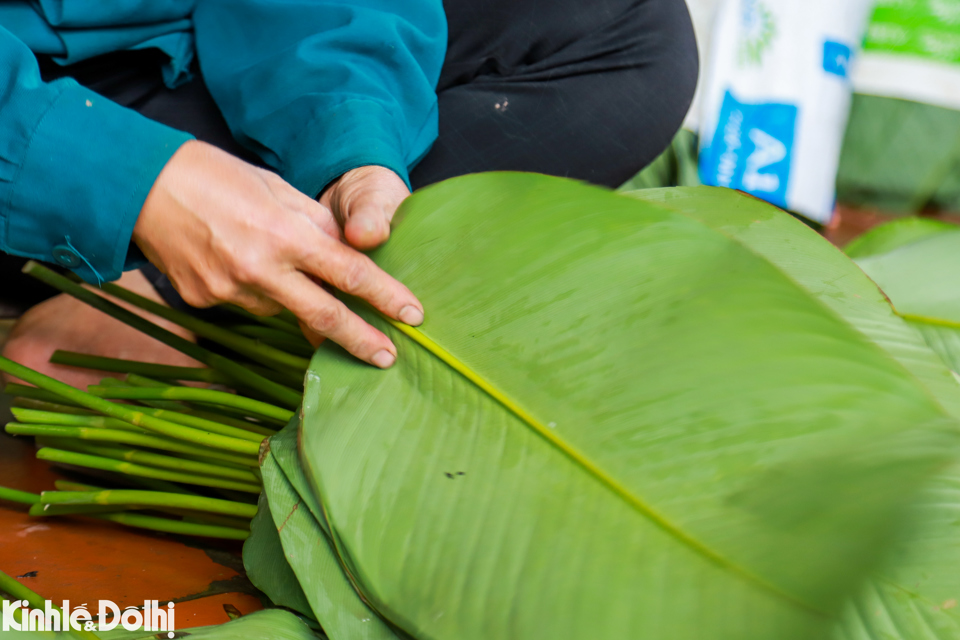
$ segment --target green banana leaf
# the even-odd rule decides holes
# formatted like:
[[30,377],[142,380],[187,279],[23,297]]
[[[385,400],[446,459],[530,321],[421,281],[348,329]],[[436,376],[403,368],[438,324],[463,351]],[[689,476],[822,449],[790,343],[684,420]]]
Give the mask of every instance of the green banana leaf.
[[960,324],[960,252],[960,228],[950,224],[948,228],[920,240],[907,244],[887,253],[860,258],[856,262],[885,292],[899,312],[913,316],[924,316],[943,319]]
[[960,173],[956,170],[960,164],[960,112],[943,107],[886,97],[857,94],[853,97],[850,115],[843,142],[836,183],[838,201],[847,204],[882,210],[888,213],[915,214],[925,210],[956,211],[960,205]]
[[[628,195],[667,204],[734,238],[751,251],[768,261],[868,339],[892,356],[933,394],[938,402],[952,417],[960,419],[960,396],[954,377],[910,323],[901,321],[878,286],[831,244],[825,241],[812,229],[770,207],[744,206],[743,198],[719,197],[716,191],[703,189],[663,189],[637,192]],[[918,233],[911,218],[888,224],[899,230],[888,239],[879,238],[889,247],[899,246]],[[875,231],[881,236],[888,236],[879,226]],[[957,228],[936,226],[940,232]],[[866,246],[876,244],[872,239],[866,239]]]
[[[939,474],[923,492],[907,517],[915,526],[897,541],[883,563],[856,599],[849,604],[836,633],[837,640],[955,640],[960,639],[960,614],[957,603],[960,598],[960,534],[960,465],[954,464]],[[960,251],[960,234],[955,226],[923,223],[921,227],[907,218],[868,231],[854,253],[861,255],[857,262],[888,296],[900,312],[907,314],[939,314],[941,320],[960,321],[960,279],[956,276]],[[912,319],[908,322],[953,371],[960,371],[960,329]]]
[[[243,562],[247,575],[251,582],[267,595],[275,605],[291,609],[310,618],[314,618],[313,611],[293,570],[285,557],[278,529],[273,520],[271,510],[265,494],[261,494],[256,515],[251,522],[251,535],[244,543]],[[272,468],[265,464],[263,468]]]
[[960,372],[960,274],[957,270],[960,265],[960,226],[925,220],[922,225],[915,224],[921,219],[903,219],[876,228],[863,235],[861,245],[867,251],[855,250],[861,255],[856,262],[882,289],[899,311],[952,371]]
[[945,232],[958,230],[958,226],[935,219],[919,217],[908,217],[899,219],[873,228],[857,237],[844,247],[844,251],[850,258],[857,260],[871,256],[890,252],[902,246],[916,242],[930,236]]
[[[403,206],[393,240],[374,254],[378,263],[421,296],[428,318],[419,330],[393,326],[358,303],[352,307],[391,336],[399,349],[398,365],[385,372],[360,364],[332,344],[320,347],[308,373],[299,446],[300,467],[307,485],[290,490],[280,510],[265,472],[266,491],[285,552],[309,599],[317,582],[306,583],[294,529],[325,539],[327,556],[342,568],[334,586],[346,584],[398,634],[419,638],[826,638],[846,601],[869,572],[919,486],[950,459],[956,446],[956,388],[947,370],[851,262],[805,226],[770,206],[730,191],[705,188],[645,191],[638,199],[544,175],[500,173],[454,179],[419,192]],[[311,599],[317,619],[331,638],[351,637],[332,630]],[[300,513],[310,513],[314,522],[293,524]]]
[[[846,640],[884,640],[921,638],[960,639],[960,620],[956,607],[960,586],[955,568],[960,565],[960,524],[954,515],[960,510],[960,466],[952,465],[933,480],[906,517],[915,526],[898,539],[883,566],[849,606],[836,630],[836,637]],[[957,226],[922,218],[904,218],[870,230],[846,247],[845,252],[867,266],[867,272],[892,291],[897,288],[910,294],[941,286],[944,293],[959,291],[957,279],[943,276],[955,272],[955,267],[941,262],[944,256],[960,255],[960,238]],[[910,340],[899,334],[894,340],[884,340],[885,331],[869,331],[884,326],[863,314],[875,305],[863,305],[864,300],[877,296],[874,287],[849,288],[852,282],[862,285],[863,278],[843,278],[848,295],[840,296],[833,292],[822,300],[873,337],[875,341],[900,359],[955,416],[956,384],[944,383],[936,368],[909,355],[927,354],[910,347]],[[819,252],[799,252],[765,238],[754,247],[777,248],[766,256],[795,277],[811,276],[819,270],[840,268],[834,251],[824,245]],[[960,330],[908,322],[952,370],[960,372]],[[897,269],[886,268],[881,275],[876,267],[890,258],[885,256],[871,262],[858,259],[888,253],[938,234],[954,234],[949,241],[940,240],[942,257],[922,243],[910,249],[909,259],[899,253],[895,261],[904,267],[910,281],[890,287],[889,274],[898,274]],[[862,307],[853,315],[835,303],[843,301]],[[727,229],[749,243],[750,239],[743,232],[749,225]],[[770,234],[773,225],[765,224],[756,228]],[[898,305],[907,302],[898,296],[893,298]]]
[[938,475],[906,516],[915,524],[909,534],[901,536],[889,553],[882,567],[848,606],[834,636],[838,640],[955,640],[960,638],[960,614],[957,610],[957,603],[960,598],[960,580],[957,569],[960,564],[960,524],[956,515],[960,507],[960,466],[954,465]]

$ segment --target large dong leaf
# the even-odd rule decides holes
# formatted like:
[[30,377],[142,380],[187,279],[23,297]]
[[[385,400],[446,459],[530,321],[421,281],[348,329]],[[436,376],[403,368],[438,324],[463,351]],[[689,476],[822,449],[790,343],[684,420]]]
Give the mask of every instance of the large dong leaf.
[[[879,254],[858,258],[857,263],[884,291],[901,313],[944,319],[960,325],[960,254],[957,250],[960,245],[960,227],[940,223],[939,231]],[[878,235],[885,229],[896,229],[898,237],[904,235],[900,225],[890,224],[871,232]]]
[[958,230],[955,225],[935,219],[919,217],[906,217],[873,228],[857,237],[844,247],[844,252],[850,257],[856,260],[862,259],[875,255],[888,253],[898,248],[941,233]]
[[[917,526],[896,544],[884,565],[848,609],[837,635],[844,640],[956,640],[960,639],[960,532],[960,465],[953,465],[937,476],[933,483],[925,489],[909,516]],[[955,226],[922,224],[929,232],[917,237],[915,225],[904,220],[887,224],[868,233],[863,245],[877,248],[858,260],[858,264],[877,282],[900,312],[955,322],[960,321],[960,234]],[[910,321],[912,325],[951,369],[960,371],[960,330],[923,321]]]
[[[956,380],[910,322],[900,321],[878,286],[831,244],[823,241],[817,233],[791,216],[782,215],[778,210],[736,197],[717,197],[718,191],[706,189],[660,189],[633,192],[634,197],[655,202],[688,215],[735,239],[746,248],[768,261],[824,305],[893,357],[922,383],[951,416],[960,419],[960,395]],[[958,229],[939,222],[905,218],[872,230],[847,247],[847,252],[852,247],[862,256],[893,249],[931,234]]]
[[886,251],[871,252],[857,259],[857,263],[871,279],[877,283],[897,309],[922,336],[926,342],[952,371],[960,373],[960,250],[960,227],[943,223],[924,222],[926,232],[920,237],[915,236],[916,225],[909,225],[904,221],[897,221],[868,231],[866,245],[878,245],[871,238],[882,238]]
[[[956,568],[960,563],[960,466],[953,465],[934,478],[906,517],[914,525],[897,542],[884,565],[849,606],[837,628],[837,637],[847,640],[960,639],[960,615],[954,603],[960,598],[960,582]],[[789,231],[792,221],[782,216],[758,222],[754,212],[726,208],[721,215],[711,215],[704,219],[723,222],[717,226],[767,257],[785,272],[809,286],[825,303],[893,355],[919,378],[953,415],[960,415],[956,381],[946,379],[944,367],[932,364],[929,350],[917,347],[924,338],[951,369],[960,371],[960,330],[914,322],[890,323],[891,308],[874,303],[880,294],[875,285],[851,270],[829,245],[804,243],[802,252]],[[891,291],[900,291],[894,302],[909,309],[911,301],[954,300],[960,287],[955,266],[942,261],[960,255],[960,235],[956,226],[923,218],[904,218],[871,230],[846,247],[845,252],[866,267],[868,272]],[[702,198],[663,189],[663,198],[693,215],[708,209]],[[892,254],[895,250],[940,233],[955,233],[951,240],[938,240],[939,251],[922,244],[903,254]],[[864,261],[869,256],[882,256],[875,261]],[[949,317],[960,316],[947,310]]]
[[[960,175],[956,170],[960,152],[956,142],[960,133],[960,114],[957,110],[914,101],[878,96],[854,94],[836,179],[838,202],[876,210],[914,214],[926,209],[957,211],[960,206]],[[942,11],[943,3],[929,3],[931,13]]]
[[[375,260],[419,294],[428,312],[422,329],[400,331],[359,305],[356,309],[395,339],[399,364],[385,373],[358,363],[330,344],[317,351],[308,376],[301,430],[301,460],[341,565],[366,602],[399,629],[416,638],[816,638],[826,634],[843,601],[869,569],[900,508],[925,476],[953,447],[955,433],[918,428],[945,421],[946,411],[916,374],[942,386],[949,375],[904,327],[860,273],[834,249],[830,255],[843,268],[811,277],[774,264],[748,240],[751,226],[780,225],[786,215],[744,196],[720,190],[678,190],[675,204],[662,194],[640,201],[560,179],[520,174],[492,174],[455,179],[421,192],[402,209],[403,223]],[[770,236],[795,255],[824,251],[822,239],[786,227]],[[848,276],[872,292],[873,300],[827,303],[827,297],[851,295],[835,282]],[[855,328],[850,318],[863,316],[871,326]]]

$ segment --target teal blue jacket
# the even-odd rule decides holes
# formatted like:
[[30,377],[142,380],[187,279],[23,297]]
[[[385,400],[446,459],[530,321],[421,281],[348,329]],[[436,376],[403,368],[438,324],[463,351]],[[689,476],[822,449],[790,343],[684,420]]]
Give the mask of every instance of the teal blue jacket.
[[0,251],[60,264],[72,269],[89,282],[111,281],[143,260],[138,250],[130,251],[133,226],[151,186],[168,159],[191,136],[145,118],[82,87],[70,79],[42,83],[34,54],[49,54],[64,65],[118,50],[156,48],[170,56],[162,74],[171,88],[189,79],[189,66],[196,55],[205,80],[235,137],[299,190],[313,197],[344,171],[370,164],[388,167],[404,178],[437,136],[436,85],[445,52],[446,23],[441,0],[69,0],[0,0]]

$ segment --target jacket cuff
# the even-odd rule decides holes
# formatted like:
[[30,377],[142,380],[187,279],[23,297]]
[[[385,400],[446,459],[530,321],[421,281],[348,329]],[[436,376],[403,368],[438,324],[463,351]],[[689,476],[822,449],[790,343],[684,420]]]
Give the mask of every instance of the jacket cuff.
[[11,253],[61,265],[72,270],[89,283],[118,279],[126,267],[131,269],[142,256],[139,251],[130,251],[132,232],[142,206],[159,173],[178,148],[193,136],[160,124],[119,105],[67,79],[61,93],[37,122],[9,190],[6,206],[7,232],[2,241],[3,249]]
[[285,154],[280,174],[286,181],[305,194],[316,197],[332,182],[348,171],[363,166],[373,165],[385,167],[395,172],[410,187],[408,168],[401,151],[404,145],[396,126],[396,119],[374,101],[348,100],[329,112],[321,114],[304,128]]

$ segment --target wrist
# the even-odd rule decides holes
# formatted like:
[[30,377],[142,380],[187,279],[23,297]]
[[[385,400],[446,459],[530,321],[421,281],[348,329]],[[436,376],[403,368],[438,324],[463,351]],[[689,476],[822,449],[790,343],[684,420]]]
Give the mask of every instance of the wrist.
[[184,179],[194,175],[203,168],[204,162],[203,158],[209,146],[205,143],[192,139],[187,141],[170,157],[157,176],[144,201],[134,226],[131,239],[150,261],[156,263],[152,254],[152,246],[155,234],[155,230],[170,226],[177,209],[177,194]]

